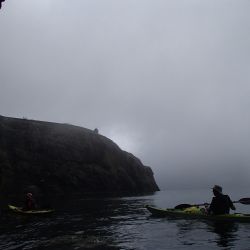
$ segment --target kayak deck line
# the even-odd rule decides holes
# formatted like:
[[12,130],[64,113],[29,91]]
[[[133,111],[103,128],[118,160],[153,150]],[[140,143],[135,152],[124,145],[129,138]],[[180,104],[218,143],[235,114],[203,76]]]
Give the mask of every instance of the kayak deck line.
[[52,209],[42,209],[38,210],[40,209],[34,210],[24,210],[20,207],[17,207],[12,205],[8,205],[8,208],[12,211],[16,213],[24,214],[35,215],[46,214],[54,212],[54,210]]
[[152,206],[146,205],[147,210],[154,216],[161,217],[177,218],[190,219],[200,219],[213,220],[226,221],[245,222],[249,222],[250,224],[250,214],[235,213],[233,214],[213,215],[205,214],[200,208],[194,207],[188,208],[183,210],[179,209],[169,208],[166,209],[154,207]]

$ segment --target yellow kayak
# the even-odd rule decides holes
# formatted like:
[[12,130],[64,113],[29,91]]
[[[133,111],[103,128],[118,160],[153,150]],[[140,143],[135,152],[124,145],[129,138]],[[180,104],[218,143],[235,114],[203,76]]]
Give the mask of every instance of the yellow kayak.
[[55,211],[51,209],[32,210],[24,210],[20,207],[17,207],[12,205],[8,205],[8,208],[12,211],[16,213],[25,214],[33,215],[44,214],[51,213]]

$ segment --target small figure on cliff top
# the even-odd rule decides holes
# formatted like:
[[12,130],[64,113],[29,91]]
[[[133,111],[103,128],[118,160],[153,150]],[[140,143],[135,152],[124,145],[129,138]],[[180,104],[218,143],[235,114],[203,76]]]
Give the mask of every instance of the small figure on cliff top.
[[98,134],[99,132],[99,131],[96,127],[94,130],[94,133]]
[[31,193],[27,193],[25,197],[25,201],[24,205],[23,210],[32,210],[36,209],[36,203],[33,197],[33,194]]

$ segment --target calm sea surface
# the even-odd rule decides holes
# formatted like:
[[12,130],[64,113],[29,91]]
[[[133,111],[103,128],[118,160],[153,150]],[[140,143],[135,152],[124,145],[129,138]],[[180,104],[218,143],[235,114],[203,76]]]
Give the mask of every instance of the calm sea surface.
[[[181,203],[198,203],[209,202],[211,198],[211,190],[201,190],[197,191],[189,190],[184,191],[161,191],[149,196],[144,196],[113,198],[107,198],[77,199],[67,201],[63,204],[58,203],[54,214],[43,216],[25,216],[4,212],[1,217],[0,222],[0,249],[6,250],[19,249],[44,249],[48,250],[85,249],[122,249],[126,250],[133,249],[216,249],[250,249],[250,223],[219,223],[193,220],[158,218],[151,217],[149,213],[144,207],[146,204],[153,205],[160,207],[172,207]],[[250,213],[250,206],[237,205],[238,212],[245,212]],[[245,196],[240,196],[230,193],[232,199],[237,200]]]

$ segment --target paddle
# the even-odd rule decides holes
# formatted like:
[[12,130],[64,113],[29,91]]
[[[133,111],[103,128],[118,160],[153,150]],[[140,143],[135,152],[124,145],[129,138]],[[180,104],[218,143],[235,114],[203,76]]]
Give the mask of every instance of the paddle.
[[[205,206],[210,204],[208,203],[203,203],[201,204],[192,204],[194,205],[188,204],[180,204],[176,206],[175,205],[175,209],[183,209],[195,206]],[[241,199],[237,201],[233,201],[233,203],[238,203],[246,205],[250,205],[250,198],[241,198]]]

